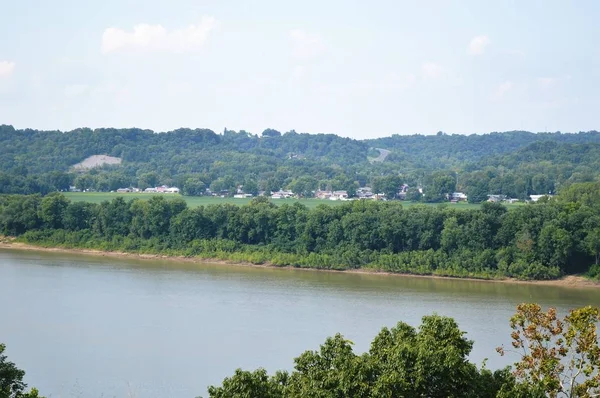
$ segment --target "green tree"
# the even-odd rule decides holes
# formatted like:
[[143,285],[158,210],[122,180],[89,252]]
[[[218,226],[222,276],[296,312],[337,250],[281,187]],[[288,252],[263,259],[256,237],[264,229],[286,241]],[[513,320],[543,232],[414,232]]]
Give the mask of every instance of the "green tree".
[[277,373],[274,377],[270,377],[264,369],[258,369],[252,372],[237,369],[233,376],[225,378],[221,386],[210,386],[208,390],[209,396],[211,398],[284,398],[284,387],[287,381],[287,374],[284,372]]
[[218,194],[227,191],[230,197],[235,193],[236,185],[234,180],[232,176],[228,175],[228,176],[218,178],[211,183],[210,188],[212,192]]
[[102,234],[107,238],[112,239],[114,235],[125,236],[129,234],[132,218],[131,219],[130,204],[121,196],[119,196],[110,201],[105,201],[100,204],[96,210],[93,227],[95,231]]
[[63,227],[63,218],[66,210],[70,202],[63,194],[52,194],[42,198],[40,209],[40,218],[49,228],[60,229]]
[[257,196],[259,191],[258,189],[258,185],[254,179],[246,179],[243,185],[243,192],[247,194],[250,194],[254,196]]
[[354,354],[352,350],[353,343],[338,334],[332,338],[328,338],[318,351],[306,351],[295,359],[295,370],[290,376],[288,385],[286,387],[286,396],[295,397],[369,397],[371,375],[364,357],[360,357]]
[[73,202],[68,204],[63,214],[63,225],[65,229],[73,231],[90,228],[93,214],[93,210],[94,208],[91,203],[83,202]]
[[374,193],[384,193],[387,199],[392,199],[396,198],[398,192],[402,184],[402,178],[397,175],[390,175],[388,176],[375,178],[372,183],[372,189]]
[[95,177],[89,174],[84,174],[75,178],[74,182],[75,188],[81,190],[81,191],[85,191],[93,188],[95,184]]
[[303,197],[310,197],[313,195],[313,191],[317,188],[318,182],[314,177],[308,176],[302,176],[292,181],[289,186],[293,193]]
[[39,392],[34,388],[29,392],[24,392],[27,386],[23,381],[23,377],[25,376],[25,372],[17,367],[13,362],[8,361],[7,356],[4,354],[6,347],[5,345],[0,343],[0,398],[44,398],[39,396]]
[[484,183],[480,183],[470,187],[467,191],[468,199],[469,203],[479,203],[483,202],[487,200],[488,191],[488,187]]
[[586,183],[574,183],[564,189],[561,190],[558,197],[559,201],[567,203],[573,202],[580,203],[592,206],[595,204],[600,203],[600,182],[588,182]]
[[441,234],[440,240],[441,248],[447,252],[451,252],[459,248],[460,243],[462,234],[462,229],[458,224],[457,217],[448,217],[444,222],[444,227]]
[[408,325],[401,322],[393,329],[384,328],[372,343],[370,353],[377,378],[373,387],[373,396],[388,397],[400,396],[409,397],[494,397],[501,383],[490,383],[484,391],[480,390],[481,378],[493,379],[493,375],[481,371],[467,360],[474,342],[466,339],[454,320],[450,318],[435,315],[424,317],[418,331]]
[[270,196],[271,192],[276,192],[280,190],[282,185],[281,181],[275,177],[271,177],[266,182],[265,180],[264,185],[263,187],[266,193]]
[[447,200],[448,195],[454,192],[456,187],[456,182],[455,177],[442,172],[432,174],[430,183],[425,187],[424,192],[424,200],[428,202],[441,202]]
[[585,239],[585,244],[588,251],[590,255],[594,256],[595,260],[595,265],[599,265],[600,255],[600,228],[595,228],[588,232]]
[[138,178],[138,187],[143,190],[150,187],[154,187],[158,186],[159,182],[159,177],[157,172],[145,172],[147,173],[142,173]]
[[182,190],[182,194],[189,196],[201,196],[204,194],[206,187],[205,183],[196,178],[189,178],[185,180]]
[[267,128],[269,129],[265,129],[262,133],[262,137],[280,137],[281,135],[282,134],[278,131],[273,129]]
[[339,334],[326,339],[317,351],[306,351],[294,360],[295,365],[292,373],[280,372],[270,378],[263,369],[252,372],[237,370],[233,376],[224,380],[222,386],[209,388],[210,398],[233,397],[307,397],[340,398],[351,397],[362,398],[401,397],[410,398],[437,397],[494,398],[499,391],[515,391],[515,379],[506,369],[494,372],[479,368],[467,360],[474,343],[465,338],[455,321],[450,318],[434,315],[424,317],[418,330],[402,322],[392,329],[384,328],[373,340],[370,351],[359,356],[352,351],[353,343]]
[[556,222],[551,221],[544,225],[540,232],[538,240],[538,250],[542,263],[545,265],[558,267],[564,270],[568,260],[573,244],[571,236],[569,232],[557,225]]
[[418,188],[412,187],[407,190],[406,196],[406,200],[416,202],[420,202],[422,199],[422,194],[419,190]]
[[63,172],[57,171],[49,173],[48,178],[49,182],[56,190],[63,191],[68,191],[70,185],[71,179],[70,175]]

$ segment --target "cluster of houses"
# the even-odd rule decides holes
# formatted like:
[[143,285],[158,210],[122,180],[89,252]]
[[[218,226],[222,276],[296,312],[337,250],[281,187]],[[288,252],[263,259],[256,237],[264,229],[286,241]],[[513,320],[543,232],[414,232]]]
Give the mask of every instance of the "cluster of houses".
[[120,188],[115,192],[122,193],[142,193],[140,192],[147,193],[171,193],[175,194],[180,193],[179,188],[175,187],[169,187],[165,185],[155,187],[151,187],[147,188],[142,191],[141,189],[137,188]]
[[290,198],[295,197],[295,195],[292,191],[288,190],[280,190],[276,192],[271,192],[271,198],[274,199],[286,199]]
[[[171,187],[164,185],[147,188],[143,190],[134,187],[128,188],[120,188],[115,192],[122,193],[167,193],[176,194],[180,193],[180,189],[176,187]],[[329,190],[318,190],[314,192],[314,197],[318,199],[339,201],[352,200],[349,196],[347,190],[339,190],[335,191]],[[371,187],[359,187],[356,192],[356,199],[379,200],[386,200],[385,194],[381,193],[374,193]],[[516,203],[518,199],[509,198],[507,195],[497,194],[490,194],[487,201],[498,203]],[[297,196],[290,190],[280,190],[269,193],[272,199],[283,199],[294,198]],[[448,199],[451,203],[466,202],[469,196],[462,192],[454,192],[448,195]],[[239,186],[233,198],[252,198],[253,194],[244,193],[241,186]],[[408,189],[408,185],[404,184],[399,188],[397,195],[399,199],[404,200]],[[552,197],[553,195],[548,194],[544,195],[530,195],[529,197],[531,202],[536,202],[543,197]],[[206,195],[219,196],[219,194],[210,192],[210,190],[206,188]],[[268,192],[263,191],[258,195],[268,195]],[[70,191],[81,191],[75,189],[75,187],[71,187]],[[422,188],[418,189],[422,194]]]
[[346,190],[330,191],[325,191],[317,190],[315,193],[315,198],[319,199],[332,200],[348,200],[348,193]]
[[507,195],[497,194],[493,194],[495,195],[487,195],[488,199],[487,201],[489,202],[498,203],[502,202],[509,203],[514,203],[518,201],[518,199],[509,198]]

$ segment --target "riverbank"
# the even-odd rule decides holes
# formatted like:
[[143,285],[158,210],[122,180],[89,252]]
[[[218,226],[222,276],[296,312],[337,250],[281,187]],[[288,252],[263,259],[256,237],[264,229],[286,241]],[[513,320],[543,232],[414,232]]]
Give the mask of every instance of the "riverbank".
[[512,278],[490,279],[445,276],[387,272],[374,269],[353,269],[339,270],[282,266],[275,265],[269,262],[258,264],[245,261],[237,261],[214,258],[192,257],[169,255],[137,253],[114,251],[105,251],[93,249],[88,249],[38,246],[17,241],[13,238],[3,237],[0,241],[0,249],[35,251],[98,256],[120,258],[155,260],[169,260],[180,262],[204,264],[216,264],[226,266],[237,266],[244,267],[290,269],[306,271],[327,272],[380,275],[394,277],[426,278],[437,279],[464,280],[486,282],[518,284],[528,284],[582,288],[600,288],[600,283],[578,275],[570,275],[554,280],[520,280]]

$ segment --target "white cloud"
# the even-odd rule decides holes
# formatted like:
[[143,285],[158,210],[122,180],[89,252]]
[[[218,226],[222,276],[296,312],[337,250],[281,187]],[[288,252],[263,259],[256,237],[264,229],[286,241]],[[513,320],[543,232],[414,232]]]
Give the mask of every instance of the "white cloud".
[[5,61],[0,61],[0,78],[8,77],[13,73],[16,66],[17,65],[13,62]]
[[494,101],[499,101],[503,99],[514,87],[514,86],[513,82],[509,81],[505,81],[496,87],[495,91],[491,95],[490,99]]
[[472,55],[480,55],[484,53],[486,48],[490,43],[488,36],[484,35],[475,37],[470,41],[468,49],[468,53]]
[[436,63],[432,62],[424,62],[421,67],[421,75],[424,80],[435,80],[440,78],[444,76],[445,72],[444,67]]
[[218,21],[213,17],[204,16],[201,20],[199,24],[189,26],[185,28],[169,31],[161,25],[139,24],[134,26],[132,31],[126,31],[122,29],[113,27],[105,29],[102,38],[101,51],[105,54],[118,51],[129,50],[154,51],[162,51],[180,53],[199,50],[204,45],[209,35],[218,25]]
[[544,89],[548,89],[553,87],[557,83],[558,79],[553,77],[542,77],[537,79],[537,82],[540,88]]
[[298,59],[311,59],[317,57],[325,51],[326,47],[324,42],[319,35],[308,33],[301,29],[297,29],[290,32],[290,36],[293,44],[291,56]]

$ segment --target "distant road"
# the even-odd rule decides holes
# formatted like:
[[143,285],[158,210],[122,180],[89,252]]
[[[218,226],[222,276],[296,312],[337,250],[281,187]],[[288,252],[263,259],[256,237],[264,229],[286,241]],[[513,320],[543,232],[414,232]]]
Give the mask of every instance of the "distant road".
[[378,148],[374,148],[380,153],[378,157],[373,159],[372,158],[372,162],[383,162],[390,153],[391,151],[384,149]]

